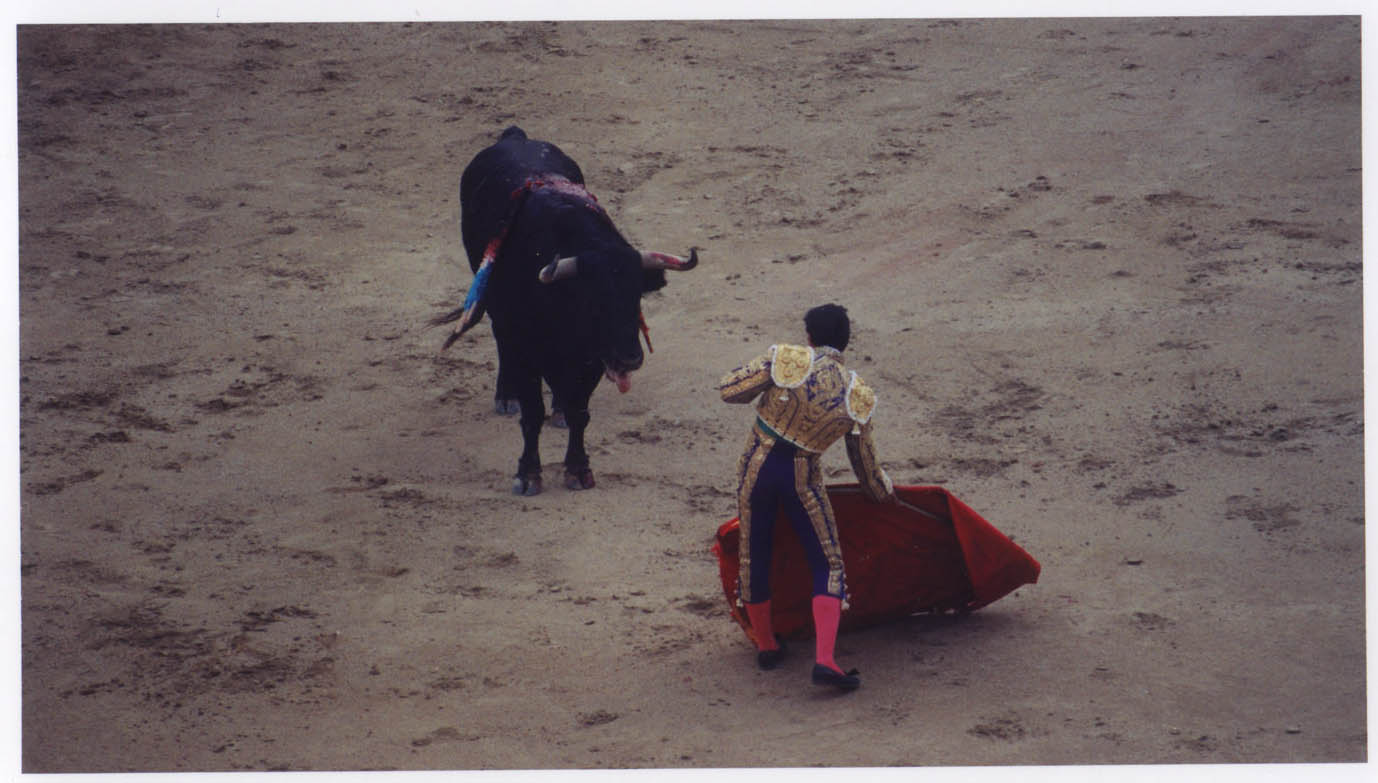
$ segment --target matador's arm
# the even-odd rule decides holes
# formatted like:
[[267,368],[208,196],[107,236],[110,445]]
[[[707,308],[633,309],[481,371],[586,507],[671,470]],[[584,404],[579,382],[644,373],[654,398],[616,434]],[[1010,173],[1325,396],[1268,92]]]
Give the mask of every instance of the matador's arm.
[[853,470],[868,498],[877,502],[886,502],[894,499],[894,491],[891,479],[878,462],[871,433],[871,426],[869,422],[858,426],[845,436],[847,454]]
[[748,403],[772,384],[771,375],[771,354],[767,353],[757,357],[746,364],[725,375],[719,383],[719,390],[723,401],[731,403]]

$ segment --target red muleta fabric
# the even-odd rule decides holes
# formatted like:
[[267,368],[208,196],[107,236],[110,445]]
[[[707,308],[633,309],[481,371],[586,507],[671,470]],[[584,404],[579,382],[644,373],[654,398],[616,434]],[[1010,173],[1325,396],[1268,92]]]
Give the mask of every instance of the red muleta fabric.
[[[970,611],[986,606],[1025,584],[1036,583],[1041,570],[1040,563],[945,488],[930,486],[896,486],[898,504],[878,504],[867,500],[857,484],[835,484],[826,488],[836,516],[845,568],[849,608],[843,615],[841,630],[859,628],[924,612]],[[812,635],[810,579],[806,559],[787,519],[781,517],[776,522],[772,576],[772,617],[776,633],[790,638]],[[739,525],[736,517],[719,527],[712,550],[718,559],[720,576],[731,614],[754,642],[754,635],[738,594]]]

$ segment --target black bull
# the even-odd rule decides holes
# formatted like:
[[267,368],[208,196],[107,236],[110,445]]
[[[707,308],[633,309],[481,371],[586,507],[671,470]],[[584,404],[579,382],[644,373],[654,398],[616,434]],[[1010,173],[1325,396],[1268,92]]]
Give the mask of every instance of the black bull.
[[519,495],[541,492],[539,437],[546,415],[541,383],[543,379],[561,405],[568,425],[568,444],[564,464],[569,489],[591,488],[595,483],[584,444],[589,398],[604,375],[624,393],[630,386],[629,375],[643,364],[639,329],[644,327],[640,307],[641,295],[665,286],[665,270],[690,270],[698,263],[695,249],[688,258],[636,250],[622,237],[596,199],[586,191],[580,167],[553,144],[529,139],[520,128],[511,127],[491,146],[479,152],[463,172],[460,185],[462,239],[475,278],[462,307],[433,320],[433,324],[460,322],[443,346],[447,348],[487,313],[491,319],[498,355],[497,397],[517,399],[524,445],[513,488]]

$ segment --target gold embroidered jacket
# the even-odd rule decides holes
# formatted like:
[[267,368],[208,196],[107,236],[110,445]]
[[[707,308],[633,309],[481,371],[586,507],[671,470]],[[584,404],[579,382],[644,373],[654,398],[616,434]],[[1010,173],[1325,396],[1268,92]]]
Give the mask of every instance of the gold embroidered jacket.
[[786,440],[805,452],[819,455],[840,438],[844,438],[850,463],[865,493],[873,500],[885,500],[893,494],[893,483],[878,463],[872,438],[870,420],[876,404],[876,394],[855,372],[846,371],[841,352],[828,346],[816,347],[780,344],[771,347],[769,351],[726,375],[719,384],[722,400],[732,403],[748,403],[759,396],[756,428],[770,438]]

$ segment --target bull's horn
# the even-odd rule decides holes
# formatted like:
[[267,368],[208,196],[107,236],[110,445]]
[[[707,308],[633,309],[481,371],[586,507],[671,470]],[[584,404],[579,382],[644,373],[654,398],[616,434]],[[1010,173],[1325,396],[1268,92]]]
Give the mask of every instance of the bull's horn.
[[693,247],[690,251],[690,255],[688,259],[681,258],[673,255],[656,252],[642,252],[642,268],[651,269],[664,269],[676,271],[687,271],[695,268],[698,262],[697,253],[697,248]]
[[539,278],[542,283],[548,283],[569,278],[577,273],[577,255],[559,259],[545,266],[539,273]]

